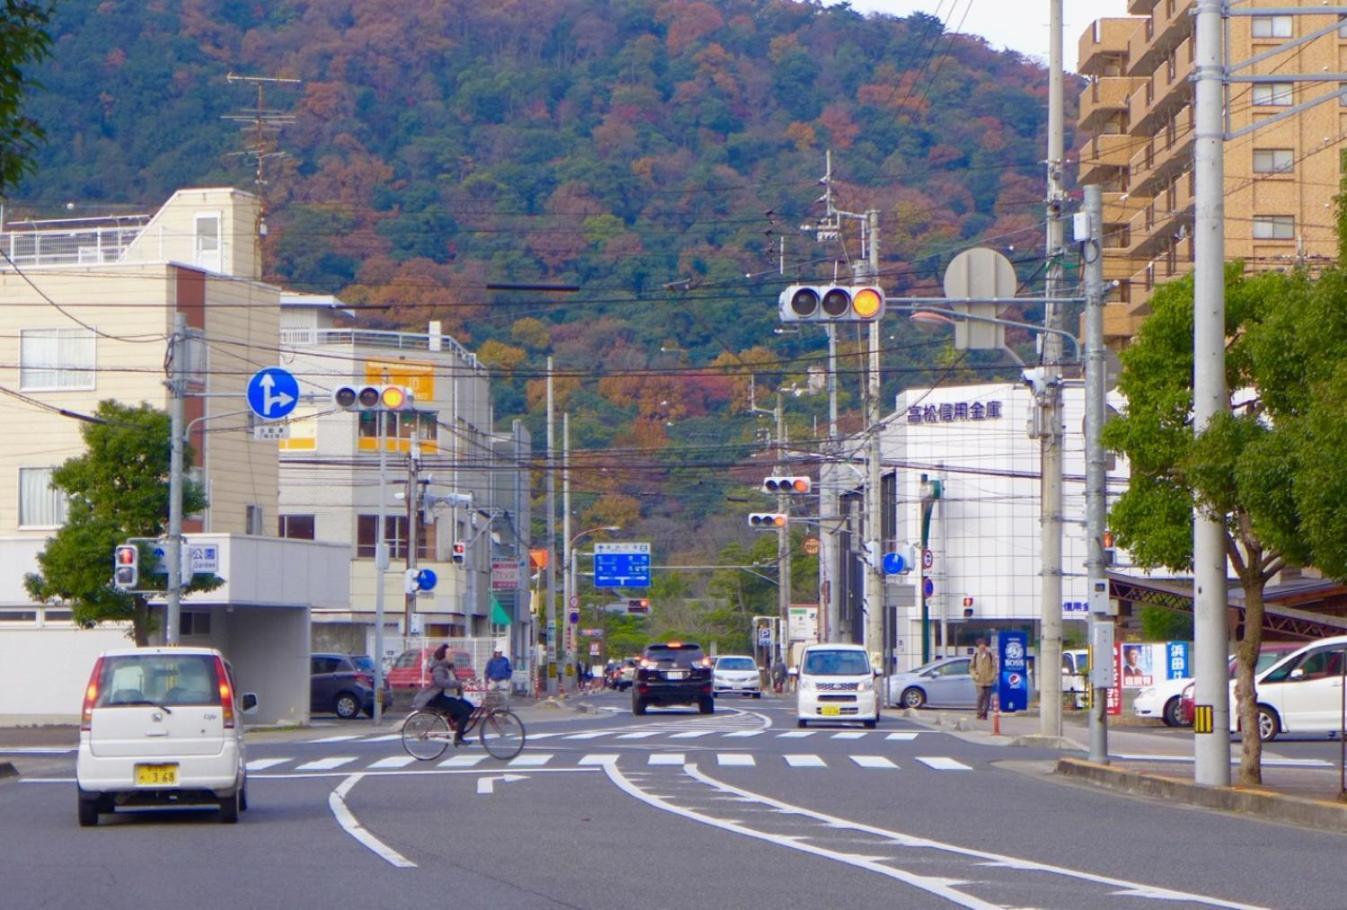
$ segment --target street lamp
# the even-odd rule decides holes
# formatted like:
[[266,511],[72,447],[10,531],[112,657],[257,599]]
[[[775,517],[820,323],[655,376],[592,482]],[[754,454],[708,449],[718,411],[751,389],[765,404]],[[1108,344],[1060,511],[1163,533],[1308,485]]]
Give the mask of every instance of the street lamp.
[[573,613],[578,616],[579,604],[577,592],[575,556],[576,552],[575,547],[576,542],[588,535],[603,532],[615,532],[622,529],[618,526],[600,526],[582,531],[570,537],[566,542],[563,564],[565,569],[565,575],[563,581],[563,599],[567,606],[566,633],[566,658],[568,666],[575,662],[576,629],[570,618]]

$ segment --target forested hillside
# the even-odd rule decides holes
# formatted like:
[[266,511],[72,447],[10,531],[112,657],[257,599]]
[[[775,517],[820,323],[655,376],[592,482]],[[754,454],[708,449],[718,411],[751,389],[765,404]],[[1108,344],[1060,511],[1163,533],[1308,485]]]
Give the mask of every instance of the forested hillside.
[[[776,294],[789,278],[829,277],[859,250],[850,222],[841,242],[820,242],[799,227],[818,218],[825,150],[832,149],[837,204],[846,211],[880,210],[884,283],[891,293],[929,288],[950,256],[969,245],[1015,247],[1026,264],[1041,245],[1046,75],[1039,66],[973,38],[947,35],[935,17],[865,17],[847,8],[772,0],[60,0],[51,59],[35,75],[43,86],[30,109],[49,134],[36,173],[9,204],[10,212],[151,210],[179,186],[231,184],[260,192],[267,202],[267,277],[289,288],[337,293],[379,324],[418,327],[435,318],[497,370],[499,415],[525,414],[541,445],[544,359],[556,360],[560,408],[570,411],[582,527],[617,522],[672,557],[745,537],[741,483],[763,472],[735,465],[770,464],[747,410],[750,375],[761,406],[779,386],[798,387],[826,350],[821,331],[777,334]],[[951,372],[947,338],[921,336],[892,318],[884,360],[886,392]],[[254,187],[249,135],[222,115],[256,106],[255,88],[225,79],[229,73],[302,79],[266,88],[266,105],[295,117],[275,135],[264,186]],[[810,448],[827,411],[823,395],[790,395],[785,406],[793,447]],[[576,293],[497,291],[490,284],[574,285]],[[843,375],[844,408],[852,403],[858,362],[847,358]],[[957,375],[988,375],[965,362]]]

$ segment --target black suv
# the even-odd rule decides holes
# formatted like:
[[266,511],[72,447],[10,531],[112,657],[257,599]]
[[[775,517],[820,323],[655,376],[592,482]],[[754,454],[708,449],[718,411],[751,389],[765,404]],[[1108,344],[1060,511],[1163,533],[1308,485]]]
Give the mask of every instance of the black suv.
[[633,714],[644,715],[649,705],[696,704],[702,714],[713,714],[715,705],[712,693],[712,663],[698,644],[672,642],[663,644],[652,644],[647,646],[637,667],[632,696]]

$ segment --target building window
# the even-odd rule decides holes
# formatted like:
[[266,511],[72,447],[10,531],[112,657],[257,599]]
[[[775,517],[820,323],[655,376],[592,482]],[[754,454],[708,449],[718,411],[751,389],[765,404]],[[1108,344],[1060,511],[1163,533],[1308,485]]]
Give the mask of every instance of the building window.
[[245,519],[245,534],[253,536],[261,536],[263,533],[263,511],[261,506],[251,504],[246,506]]
[[60,390],[89,390],[95,388],[95,339],[92,331],[84,328],[24,330],[20,332],[20,388],[25,391]]
[[1294,168],[1294,154],[1292,149],[1254,149],[1253,154],[1253,173],[1268,174],[1291,173]]
[[315,540],[315,515],[279,515],[278,536],[282,538],[308,540]]
[[182,611],[180,617],[180,634],[184,636],[202,636],[209,635],[211,630],[211,614],[206,611]]
[[414,428],[419,441],[430,442],[437,440],[437,412],[421,411],[395,412],[363,411],[359,413],[358,434],[360,438],[376,439],[378,432],[378,416],[383,413],[385,420],[384,434],[387,439],[399,438],[410,439]]
[[[405,515],[387,515],[384,519],[384,531],[391,559],[406,559],[407,551],[407,520]],[[375,554],[376,532],[378,515],[359,515],[357,523],[357,558],[373,558]],[[417,559],[429,559],[432,545],[430,538],[434,526],[427,526],[421,520],[418,512],[417,531]]]
[[1293,83],[1286,82],[1282,83],[1269,83],[1255,84],[1252,88],[1252,101],[1254,105],[1273,106],[1290,106],[1293,102]]
[[1289,240],[1294,239],[1295,226],[1293,215],[1264,215],[1255,217],[1253,221],[1253,238],[1259,240]]
[[19,526],[49,528],[63,526],[67,515],[67,495],[50,485],[54,468],[19,468]]
[[1292,23],[1292,17],[1288,15],[1278,15],[1274,16],[1251,16],[1252,37],[1256,39],[1283,38],[1292,37],[1293,30]]
[[1339,15],[1340,24],[1338,30],[1338,35],[1340,39],[1347,39],[1347,16]]

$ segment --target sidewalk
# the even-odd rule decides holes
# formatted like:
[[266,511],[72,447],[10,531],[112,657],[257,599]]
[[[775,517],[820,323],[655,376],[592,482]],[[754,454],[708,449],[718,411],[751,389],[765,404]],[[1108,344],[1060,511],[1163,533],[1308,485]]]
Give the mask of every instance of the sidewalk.
[[[1108,718],[1108,764],[1090,763],[1088,719],[1085,711],[1063,711],[1062,738],[1054,741],[1040,736],[1040,720],[1036,710],[1000,715],[998,735],[993,732],[995,720],[977,721],[969,711],[903,711],[903,718],[982,744],[1057,749],[1060,753],[1052,773],[1072,781],[1128,794],[1251,815],[1293,825],[1347,833],[1347,802],[1338,801],[1342,776],[1337,764],[1327,767],[1280,755],[1276,742],[1263,744],[1262,785],[1257,788],[1200,786],[1194,783],[1193,734],[1163,734],[1158,723],[1123,717]],[[1231,743],[1232,758],[1239,759],[1240,745]],[[1231,764],[1231,780],[1237,779],[1237,764]]]

